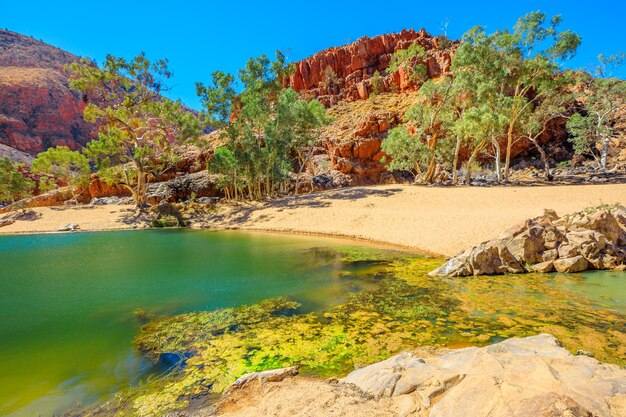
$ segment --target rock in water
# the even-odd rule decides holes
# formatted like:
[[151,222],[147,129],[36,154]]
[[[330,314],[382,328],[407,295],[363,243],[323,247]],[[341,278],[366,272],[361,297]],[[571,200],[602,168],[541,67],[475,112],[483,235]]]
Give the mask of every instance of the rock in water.
[[218,403],[214,415],[234,417],[269,415],[277,417],[306,416],[342,416],[379,417],[383,416],[424,417],[587,417],[591,416],[622,417],[626,416],[626,370],[616,365],[604,364],[589,356],[573,356],[551,335],[544,334],[525,338],[515,338],[482,348],[472,347],[421,357],[416,354],[402,353],[386,360],[354,371],[339,381],[325,381],[294,376],[295,370],[289,368],[246,375],[226,390],[227,394]]
[[572,356],[553,336],[545,334],[526,338],[513,338],[497,344],[481,348],[471,347],[450,352],[439,357],[420,359],[406,353],[395,356],[385,361],[354,371],[341,381],[354,384],[367,393],[377,398],[384,396],[395,397],[409,395],[420,402],[421,408],[430,411],[423,414],[431,417],[496,416],[534,417],[539,416],[623,416],[626,409],[626,371],[615,365],[607,365],[587,356]]
[[557,271],[563,273],[571,273],[580,272],[586,270],[588,266],[588,262],[584,257],[579,255],[571,258],[559,259],[553,263],[554,266]]
[[528,220],[507,230],[497,239],[486,242],[464,251],[449,260],[441,267],[431,272],[429,276],[454,276],[485,275],[509,273],[522,273],[527,271],[548,272],[555,270],[562,273],[580,272],[589,269],[617,269],[626,261],[626,208],[619,207],[611,210],[599,210],[595,212],[580,212],[559,218],[553,210],[546,210],[543,216]]

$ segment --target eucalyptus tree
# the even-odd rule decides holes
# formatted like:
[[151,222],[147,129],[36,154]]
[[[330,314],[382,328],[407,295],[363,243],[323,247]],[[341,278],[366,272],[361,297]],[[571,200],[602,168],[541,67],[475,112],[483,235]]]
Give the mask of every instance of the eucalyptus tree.
[[510,97],[503,93],[502,82],[506,75],[505,58],[493,45],[491,37],[480,27],[474,27],[464,34],[462,41],[453,58],[451,68],[458,90],[461,94],[461,101],[462,111],[454,123],[452,130],[457,137],[457,142],[462,141],[470,154],[467,164],[467,177],[464,183],[471,184],[472,167],[479,156],[491,145],[494,152],[494,170],[499,181],[502,175],[500,170],[501,156],[501,141],[504,134],[506,124],[502,122],[509,115],[508,111],[512,101]]
[[[236,198],[244,196],[251,199],[257,199],[271,195],[279,189],[285,190],[292,174],[296,170],[301,173],[310,157],[316,139],[315,130],[329,122],[325,109],[317,100],[305,101],[289,88],[284,88],[281,82],[290,72],[283,53],[277,52],[275,62],[264,55],[248,60],[244,68],[240,69],[235,83],[235,77],[221,72],[213,73],[211,85],[197,84],[197,90],[203,103],[205,116],[212,126],[220,127],[225,143],[218,148],[209,167],[216,172],[224,175],[225,187]],[[299,185],[299,174],[296,178],[296,192]]]
[[554,77],[539,85],[538,89],[541,93],[542,99],[535,102],[535,106],[527,111],[521,118],[521,138],[529,140],[538,151],[540,155],[540,159],[543,166],[544,178],[549,181],[552,180],[552,176],[547,154],[539,139],[544,135],[548,133],[551,124],[559,119],[563,120],[569,117],[569,110],[576,99],[571,89],[573,82],[572,73],[567,72],[562,74],[558,74]]
[[581,37],[570,30],[557,31],[562,19],[558,14],[549,19],[546,14],[536,11],[521,17],[514,26],[513,31],[506,30],[494,33],[491,37],[494,46],[504,55],[505,75],[503,82],[503,90],[513,98],[510,111],[507,132],[506,159],[504,169],[504,179],[508,182],[512,146],[517,138],[516,131],[518,124],[524,113],[553,92],[547,88],[540,88],[541,84],[549,83],[554,77],[559,68],[559,63],[573,57],[581,41]]
[[44,174],[52,177],[65,183],[69,186],[74,198],[76,198],[75,192],[78,187],[87,185],[89,182],[89,176],[91,172],[87,158],[79,152],[70,150],[67,146],[58,146],[47,150],[38,154],[31,164],[31,172],[39,174]]
[[504,30],[487,35],[483,27],[474,27],[463,37],[463,41],[454,58],[455,75],[464,73],[468,79],[473,78],[479,95],[484,86],[489,90],[511,98],[509,102],[508,121],[506,128],[506,146],[504,170],[504,180],[508,182],[512,148],[514,143],[520,139],[520,126],[524,115],[551,94],[551,90],[540,86],[549,82],[556,76],[559,69],[559,63],[572,57],[580,44],[580,36],[568,30],[558,31],[557,28],[561,22],[560,16],[555,16],[548,20],[545,14],[538,11],[529,13],[518,20],[512,31]]
[[177,159],[174,146],[197,136],[202,128],[196,116],[180,103],[165,98],[160,94],[167,89],[165,83],[172,75],[165,60],[150,61],[142,53],[129,60],[108,55],[101,69],[84,59],[68,66],[71,87],[83,93],[90,101],[84,109],[84,120],[98,125],[98,137],[87,145],[84,153],[94,160],[99,170],[99,174],[106,182],[123,184],[131,191],[138,208],[146,205],[147,188],[150,178],[170,168]]
[[[382,143],[382,149],[392,160],[388,163],[389,169],[398,169],[407,170],[413,173],[416,179],[420,177],[423,182],[432,183],[434,179],[437,165],[445,146],[450,143],[449,137],[454,121],[457,116],[457,102],[458,92],[455,79],[446,76],[443,80],[428,80],[420,88],[416,102],[405,114],[403,118],[403,124],[391,130],[388,136]],[[441,144],[445,141],[445,145]]]
[[30,196],[35,187],[35,182],[31,179],[25,176],[21,170],[24,164],[19,164],[7,157],[2,157],[0,160],[0,201],[7,201],[13,203],[19,200]]
[[[624,53],[608,57],[599,55],[599,64],[596,68],[593,75],[585,73],[580,74],[580,98],[584,103],[584,111],[575,113],[568,121],[567,128],[572,136],[571,140],[576,153],[591,156],[597,160],[599,168],[603,170],[607,170],[607,159],[611,137],[614,133],[613,121],[622,107],[626,105],[626,81],[611,76],[610,68],[620,65],[626,57]],[[597,148],[601,148],[599,156]]]

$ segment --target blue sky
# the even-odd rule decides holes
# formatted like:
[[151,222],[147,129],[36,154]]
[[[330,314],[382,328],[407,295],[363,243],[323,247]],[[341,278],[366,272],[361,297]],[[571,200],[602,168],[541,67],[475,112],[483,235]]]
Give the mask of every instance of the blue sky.
[[[530,11],[541,10],[550,15],[561,14],[564,20],[561,29],[572,29],[583,37],[583,43],[576,58],[566,65],[573,67],[585,67],[594,63],[599,53],[611,54],[626,50],[626,0],[607,0],[595,3],[581,0],[560,0],[440,1],[434,0],[397,2],[387,1],[251,1],[152,1],[114,0],[73,2],[0,0],[0,27],[34,37],[78,55],[91,57],[101,62],[107,53],[130,58],[142,50],[152,59],[167,57],[174,72],[170,97],[179,98],[190,107],[199,108],[194,85],[196,81],[208,81],[212,71],[219,69],[234,73],[251,57],[264,53],[273,56],[275,49],[288,50],[290,61],[299,60],[327,47],[345,44],[365,35],[369,36],[398,31],[404,28],[424,28],[432,34],[441,34],[442,22],[448,20],[448,37],[457,38],[474,25],[484,25],[489,31],[512,26],[518,17]],[[626,67],[615,75],[626,77]]]

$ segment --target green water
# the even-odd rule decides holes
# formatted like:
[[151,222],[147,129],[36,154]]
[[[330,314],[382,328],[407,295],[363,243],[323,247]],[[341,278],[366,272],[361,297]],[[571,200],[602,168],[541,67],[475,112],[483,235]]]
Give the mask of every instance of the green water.
[[3,365],[0,374],[0,416],[48,416],[77,402],[88,403],[102,399],[126,385],[135,383],[155,370],[132,349],[132,341],[141,325],[132,312],[140,308],[154,314],[169,314],[251,304],[271,297],[288,296],[302,303],[304,310],[315,310],[343,301],[348,293],[374,284],[372,280],[351,278],[344,273],[347,266],[319,248],[346,244],[335,240],[250,233],[179,231],[112,232],[0,237],[0,355]]
[[[325,350],[320,352],[315,340],[303,340],[309,345],[287,348],[285,354],[307,359],[306,349],[312,349],[311,363],[315,365],[319,354],[325,366],[342,349],[341,339],[354,350],[353,340],[367,340],[372,351],[355,349],[355,357],[370,361],[413,346],[427,344],[460,345],[488,343],[509,337],[548,332],[557,335],[571,351],[580,348],[596,351],[601,359],[621,363],[626,337],[626,286],[624,273],[598,272],[575,275],[538,275],[433,279],[425,275],[443,260],[408,257],[394,266],[358,261],[364,250],[352,251],[348,258],[355,262],[343,262],[335,249],[345,248],[347,242],[330,239],[236,232],[212,232],[181,230],[86,233],[0,237],[0,355],[3,365],[0,374],[0,416],[50,416],[77,403],[88,404],[104,400],[125,387],[135,385],[164,369],[157,368],[135,352],[132,342],[142,324],[134,314],[139,308],[149,314],[164,315],[245,305],[284,295],[302,304],[301,312],[324,310],[336,319],[317,321],[309,315],[291,316],[279,328],[253,328],[251,334],[266,335],[284,332],[281,343],[311,334],[330,337],[331,343],[322,340]],[[337,311],[328,307],[342,304]],[[337,362],[338,369],[346,364]]]

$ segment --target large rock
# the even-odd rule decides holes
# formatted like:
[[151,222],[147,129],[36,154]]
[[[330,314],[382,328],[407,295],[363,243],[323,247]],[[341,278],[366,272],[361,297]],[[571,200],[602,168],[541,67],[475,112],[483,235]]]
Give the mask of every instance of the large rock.
[[514,273],[523,273],[524,269],[512,254],[504,243],[499,241],[487,242],[463,252],[459,255],[451,259],[441,267],[429,274],[432,276],[452,276],[485,275]]
[[559,218],[553,210],[546,210],[544,215],[513,226],[503,233],[499,238],[479,245],[462,252],[431,273],[430,276],[453,276],[484,275],[508,273],[519,273],[527,271],[549,272],[555,269],[559,272],[566,273],[580,272],[589,269],[615,269],[623,265],[626,259],[626,216],[626,208],[615,208],[616,215],[609,211],[601,210],[594,213],[580,212]]
[[474,347],[434,353],[402,353],[386,360],[354,371],[339,381],[325,381],[295,376],[291,368],[245,376],[228,389],[225,395],[207,415],[238,417],[266,416],[283,417],[299,416],[428,417],[476,417],[480,416],[509,417],[623,417],[626,409],[626,370],[616,365],[604,364],[589,356],[574,356],[561,346],[553,336],[544,334],[525,338],[515,338],[481,348]]
[[219,189],[216,185],[219,176],[211,174],[205,171],[182,175],[171,180],[152,184],[149,184],[148,188],[147,197],[148,203],[155,205],[161,202],[173,202],[190,199],[192,196],[199,197],[213,197],[219,195]]
[[433,417],[486,416],[595,416],[623,416],[626,409],[626,370],[614,365],[605,365],[588,356],[573,356],[551,335],[541,335],[521,339],[513,338],[500,343],[482,348],[469,348],[457,350],[439,357],[420,359],[406,353],[350,373],[342,382],[355,384],[365,392],[375,397],[411,395],[418,403],[417,410],[429,411],[421,415]]
[[584,257],[579,255],[571,258],[557,259],[553,264],[557,272],[564,273],[572,273],[584,271],[588,268],[588,261]]

